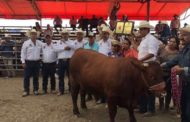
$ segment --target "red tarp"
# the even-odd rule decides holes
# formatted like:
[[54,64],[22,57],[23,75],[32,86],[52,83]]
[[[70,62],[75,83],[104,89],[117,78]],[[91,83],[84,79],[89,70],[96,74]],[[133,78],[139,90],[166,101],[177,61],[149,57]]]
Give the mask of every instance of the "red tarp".
[[[43,18],[53,18],[57,15],[61,16],[63,18],[71,18],[71,16],[74,16],[78,18],[83,15],[85,17],[92,18],[90,17],[94,14],[97,16],[101,16],[105,18],[109,15],[110,11],[111,7],[112,9],[113,2],[112,2],[108,0],[90,0],[90,2],[87,0],[65,0],[67,1],[61,0],[0,0],[0,17],[3,18],[8,18],[13,19],[11,18],[20,19],[28,19],[40,17]],[[180,15],[190,7],[190,0],[174,0],[176,2],[171,2],[172,0],[151,0],[150,5],[150,20],[171,20],[174,14],[176,14]],[[147,11],[147,6],[146,2],[138,2],[138,0],[121,0],[121,7],[118,13],[119,19],[123,14],[128,15],[129,19],[142,20],[146,19]],[[129,1],[128,2],[124,2],[122,1],[124,1]],[[83,2],[78,2],[78,1],[82,1]],[[132,1],[134,2],[129,2],[130,1]],[[74,2],[69,2],[72,1]]]

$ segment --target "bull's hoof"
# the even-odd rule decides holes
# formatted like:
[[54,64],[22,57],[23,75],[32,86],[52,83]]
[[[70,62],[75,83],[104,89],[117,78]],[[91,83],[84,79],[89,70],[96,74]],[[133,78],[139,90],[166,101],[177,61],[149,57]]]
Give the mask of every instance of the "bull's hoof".
[[87,106],[85,105],[81,105],[82,110],[83,109],[87,109]]
[[82,106],[80,107],[84,110],[87,110],[87,106]]
[[74,115],[76,118],[80,118],[81,116],[79,113],[78,114],[74,114]]

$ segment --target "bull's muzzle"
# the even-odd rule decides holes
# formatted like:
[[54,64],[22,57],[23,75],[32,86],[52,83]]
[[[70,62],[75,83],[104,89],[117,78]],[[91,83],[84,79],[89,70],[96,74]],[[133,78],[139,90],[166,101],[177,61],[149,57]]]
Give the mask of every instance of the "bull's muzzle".
[[154,85],[150,87],[149,88],[150,91],[157,92],[163,92],[166,86],[165,82],[163,82],[165,81],[161,82],[158,84]]

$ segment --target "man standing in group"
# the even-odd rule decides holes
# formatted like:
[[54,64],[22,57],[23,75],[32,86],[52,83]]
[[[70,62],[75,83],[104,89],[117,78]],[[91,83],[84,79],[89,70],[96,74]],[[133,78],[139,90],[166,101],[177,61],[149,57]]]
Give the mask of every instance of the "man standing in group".
[[177,37],[178,37],[178,31],[180,27],[180,23],[179,16],[175,14],[173,17],[175,18],[172,20],[170,25],[171,31],[172,36]]
[[186,26],[185,28],[180,29],[180,34],[179,36],[180,40],[183,40],[185,47],[180,52],[177,57],[170,61],[163,64],[162,65],[163,68],[172,68],[180,77],[181,82],[182,80],[182,85],[181,102],[181,122],[190,122],[190,115],[189,117],[190,109],[190,26]]
[[[150,25],[149,22],[145,21],[144,21],[139,24],[140,35],[143,37],[141,42],[138,48],[138,60],[139,60],[143,62],[155,61],[156,59],[157,54],[159,47],[159,42],[155,37],[150,34],[150,29],[154,27]],[[140,98],[140,112],[145,113],[144,115],[147,116],[152,116],[154,114],[155,110],[155,95],[149,91],[148,96],[145,95]]]
[[69,78],[69,61],[74,52],[74,45],[72,40],[69,40],[69,34],[68,30],[64,29],[63,30],[61,34],[62,37],[60,41],[58,42],[56,47],[55,48],[56,53],[57,51],[58,57],[58,67],[59,83],[59,91],[58,96],[63,95],[64,93],[65,88],[65,84],[64,79],[65,73],[66,71]]
[[7,78],[12,77],[16,76],[15,75],[15,73],[13,65],[14,56],[13,52],[14,50],[15,42],[11,41],[11,36],[6,34],[4,39],[0,45],[0,51],[2,51],[1,54],[3,61],[4,64],[7,72]]
[[77,30],[77,35],[76,40],[72,43],[74,43],[74,46],[75,50],[80,48],[84,48],[84,44],[87,42],[84,40],[84,31],[80,29]]
[[24,90],[23,97],[28,96],[29,94],[29,86],[30,78],[32,75],[33,79],[33,89],[34,95],[38,95],[39,82],[38,81],[39,77],[40,61],[40,55],[42,48],[43,43],[41,41],[37,40],[37,31],[33,29],[30,32],[30,38],[32,38],[28,40],[23,43],[21,51],[21,57],[22,65],[24,69]]
[[95,34],[92,32],[90,32],[88,36],[88,41],[86,44],[85,42],[84,49],[90,49],[96,51],[100,50],[99,49],[98,43],[95,41]]
[[62,29],[62,19],[58,16],[56,16],[53,22],[55,30],[58,32],[58,29],[56,28],[60,28],[60,32]]
[[56,65],[57,57],[56,53],[54,49],[54,44],[52,42],[52,36],[49,34],[45,35],[45,42],[47,42],[43,45],[42,50],[42,59],[43,63],[42,68],[42,76],[43,80],[41,81],[43,81],[42,86],[43,90],[43,94],[46,94],[47,92],[48,78],[50,75],[51,87],[51,92],[52,94],[55,93],[55,85],[56,87],[55,79]]
[[109,38],[110,32],[111,31],[107,26],[103,28],[102,31],[102,39],[98,42],[99,48],[98,52],[103,54],[107,56],[108,56],[108,54],[111,50],[111,45],[112,47],[111,43],[111,39]]

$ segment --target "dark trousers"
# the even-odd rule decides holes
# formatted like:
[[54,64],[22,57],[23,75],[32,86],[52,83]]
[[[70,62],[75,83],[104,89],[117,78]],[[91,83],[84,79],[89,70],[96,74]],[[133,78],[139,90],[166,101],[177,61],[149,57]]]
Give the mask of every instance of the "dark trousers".
[[56,62],[52,62],[54,63],[43,63],[42,70],[42,75],[43,81],[42,86],[44,91],[47,91],[48,79],[48,77],[50,77],[51,89],[51,91],[54,91],[55,89],[55,84],[56,86],[55,79],[56,66]]
[[[172,95],[171,88],[172,90],[171,80],[170,76],[166,76],[168,77],[164,77],[164,81],[166,81],[166,89],[165,87],[166,91],[165,102],[165,109],[168,110],[169,108],[169,107],[171,100]],[[164,106],[164,97],[160,98],[159,99],[160,104],[160,108],[161,110]]]
[[182,89],[181,100],[181,122],[190,122],[190,82],[189,85],[183,85]]
[[29,93],[30,82],[30,78],[32,75],[33,79],[33,91],[37,91],[39,87],[39,81],[38,83],[39,76],[40,62],[38,61],[25,61],[24,77],[24,91]]
[[142,95],[139,100],[140,110],[140,112],[144,113],[145,112],[155,112],[155,95],[154,94],[149,92],[148,95]]
[[171,30],[171,32],[172,36],[177,37],[178,37],[178,30],[174,28]]
[[63,59],[65,60],[59,59],[58,65],[58,69],[59,81],[59,91],[62,93],[64,93],[65,85],[64,80],[65,72],[67,72],[68,77],[69,75],[69,59]]
[[76,25],[73,25],[72,23],[71,28],[74,30],[72,31],[76,30]]
[[55,30],[58,32],[58,29],[56,28],[60,28],[60,32],[62,29],[62,25],[54,25]]

